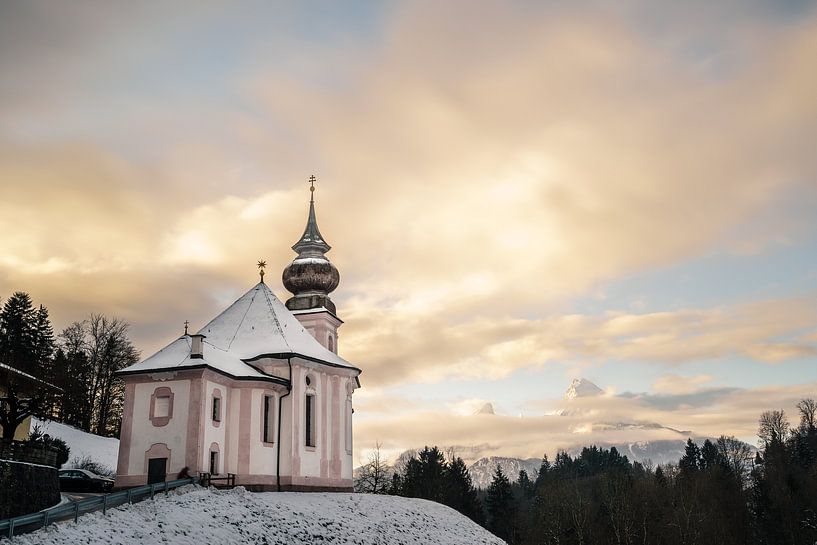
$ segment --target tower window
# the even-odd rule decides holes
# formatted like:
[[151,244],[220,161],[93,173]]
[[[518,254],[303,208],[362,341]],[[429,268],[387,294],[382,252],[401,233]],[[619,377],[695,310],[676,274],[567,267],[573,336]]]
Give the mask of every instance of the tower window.
[[333,352],[335,351],[334,344],[334,337],[330,334],[328,337],[328,349]]
[[308,447],[315,447],[315,421],[314,416],[315,408],[315,394],[307,394],[305,398],[305,445]]

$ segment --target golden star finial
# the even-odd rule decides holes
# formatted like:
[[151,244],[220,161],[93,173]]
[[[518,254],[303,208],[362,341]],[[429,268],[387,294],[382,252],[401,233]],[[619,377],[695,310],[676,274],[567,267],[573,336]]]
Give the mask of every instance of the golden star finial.
[[266,264],[265,260],[259,260],[257,264],[259,271],[262,284],[264,280],[264,276],[265,272],[264,269],[266,266]]

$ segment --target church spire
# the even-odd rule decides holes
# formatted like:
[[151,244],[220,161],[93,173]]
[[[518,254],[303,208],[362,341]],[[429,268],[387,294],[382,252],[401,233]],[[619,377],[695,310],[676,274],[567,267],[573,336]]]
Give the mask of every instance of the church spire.
[[335,313],[335,306],[328,294],[338,287],[340,276],[338,270],[328,259],[325,255],[331,248],[326,242],[318,229],[315,212],[314,199],[314,189],[315,175],[309,178],[311,194],[307,224],[303,234],[292,248],[298,255],[283,271],[282,280],[286,289],[294,295],[285,304],[291,310],[300,310],[323,307]]
[[330,250],[331,246],[324,240],[319,230],[316,219],[314,200],[314,192],[315,190],[314,183],[316,179],[313,174],[309,179],[311,185],[310,190],[310,204],[307,224],[303,234],[296,244],[291,247],[302,257],[314,257],[321,256]]

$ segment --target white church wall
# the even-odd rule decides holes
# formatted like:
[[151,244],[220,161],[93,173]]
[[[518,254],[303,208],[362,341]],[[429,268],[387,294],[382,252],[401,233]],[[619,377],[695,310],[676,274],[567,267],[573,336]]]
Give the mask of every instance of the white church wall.
[[237,388],[230,388],[230,392],[228,406],[227,420],[226,422],[228,431],[227,440],[231,443],[227,449],[225,458],[227,462],[227,472],[234,473],[238,473],[238,461],[239,453],[238,434],[240,418],[240,408],[241,390]]
[[[251,404],[250,427],[250,474],[257,475],[276,475],[277,449],[277,434],[278,394],[271,389],[253,388],[251,392],[252,400]],[[265,443],[263,439],[263,412],[265,395],[272,396],[273,408],[272,441]]]
[[[190,387],[190,380],[168,381],[141,383],[135,385],[134,394],[133,417],[128,470],[129,475],[146,475],[146,453],[153,444],[162,443],[166,444],[171,453],[168,463],[168,474],[178,473],[185,465]],[[155,390],[162,387],[169,388],[173,395],[173,411],[166,425],[158,427],[150,419],[152,396]]]
[[[204,422],[204,433],[199,463],[202,470],[209,471],[210,446],[215,442],[219,447],[219,468],[221,473],[226,473],[224,455],[232,449],[227,448],[226,434],[227,426],[226,410],[227,402],[227,387],[207,380],[205,386],[205,394],[203,402],[204,408],[202,415]],[[221,408],[220,412],[221,422],[213,422],[213,398],[217,391],[220,397]]]
[[294,429],[292,423],[293,414],[292,405],[294,396],[291,392],[290,395],[283,398],[281,404],[281,430],[280,434],[281,446],[280,444],[281,459],[280,474],[287,476],[292,475],[292,459],[291,454],[293,451],[293,437]]
[[345,479],[351,479],[353,474],[354,465],[353,464],[353,411],[352,395],[354,387],[352,379],[347,379],[342,382],[340,404],[341,402],[341,419],[343,431],[341,457],[342,466],[341,469],[341,476]]
[[[300,477],[320,477],[321,459],[321,434],[324,424],[321,417],[321,406],[325,393],[321,387],[320,375],[312,369],[299,366],[297,366],[299,380],[295,386],[297,390],[296,399],[300,406],[298,424],[300,432],[297,448],[300,458]],[[315,446],[311,447],[306,445],[306,396],[311,394],[315,396],[316,401],[314,409],[314,424]],[[306,385],[306,377],[310,377],[310,384]]]

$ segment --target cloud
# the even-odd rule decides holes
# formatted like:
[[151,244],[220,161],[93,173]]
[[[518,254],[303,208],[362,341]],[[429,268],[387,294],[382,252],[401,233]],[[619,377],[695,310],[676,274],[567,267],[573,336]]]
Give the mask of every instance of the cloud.
[[[434,382],[446,379],[496,379],[505,377],[519,369],[540,367],[551,362],[636,361],[677,366],[689,362],[738,356],[772,364],[811,353],[817,346],[803,339],[779,340],[794,336],[817,321],[816,294],[795,299],[771,300],[721,307],[638,314],[611,311],[598,315],[557,315],[541,319],[479,318],[456,324],[448,324],[440,318],[365,309],[350,313],[344,334],[344,349],[352,360],[369,359],[365,378],[370,384],[379,385],[405,381]],[[682,393],[708,380],[707,375],[684,380],[676,375],[668,375],[657,386],[663,393]]]
[[[557,450],[594,444],[633,443],[638,441],[685,440],[689,437],[717,437],[723,434],[735,436],[754,444],[759,414],[768,409],[783,409],[793,416],[796,403],[803,398],[812,396],[817,382],[795,386],[742,389],[737,388],[703,389],[679,395],[651,394],[603,396],[555,402],[542,400],[538,403],[542,411],[537,415],[526,414],[523,418],[497,415],[487,418],[478,416],[453,415],[447,410],[433,410],[421,402],[416,410],[407,409],[374,418],[357,419],[355,425],[356,446],[361,452],[379,442],[391,452],[428,445],[487,445],[477,455],[491,455],[524,457],[540,457],[544,452],[552,457]],[[542,413],[556,407],[572,409],[562,416]]]
[[653,391],[664,394],[670,394],[674,395],[691,393],[701,385],[712,381],[714,377],[707,374],[688,377],[675,374],[667,374],[661,376],[658,380],[653,383]]

